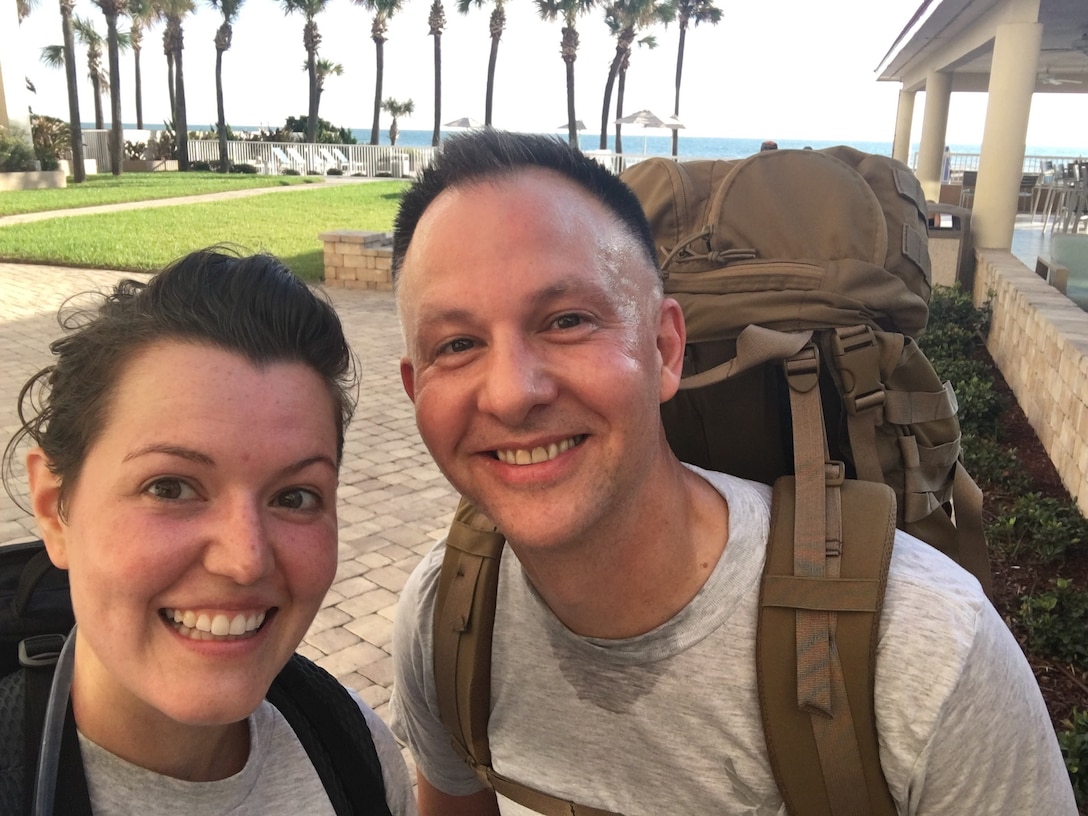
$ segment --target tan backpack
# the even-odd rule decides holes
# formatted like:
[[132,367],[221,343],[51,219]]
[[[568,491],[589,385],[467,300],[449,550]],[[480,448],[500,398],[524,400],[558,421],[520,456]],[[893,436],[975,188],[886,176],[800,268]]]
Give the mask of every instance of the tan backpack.
[[[839,147],[820,151],[767,151],[737,162],[644,160],[620,176],[638,195],[654,232],[667,294],[681,302],[689,330],[681,391],[661,409],[670,445],[684,462],[774,484],[771,531],[761,591],[756,655],[761,709],[772,769],[791,816],[890,816],[896,811],[880,767],[873,701],[875,642],[896,525],[953,557],[977,576],[989,594],[990,577],[981,517],[981,493],[961,465],[955,395],[937,376],[913,339],[925,329],[930,291],[925,202],[920,186],[907,167],[891,159]],[[547,795],[494,773],[486,738],[490,701],[490,653],[502,535],[482,513],[463,501],[450,531],[436,599],[434,660],[439,709],[457,750],[498,793],[540,813],[600,816],[606,812]]]

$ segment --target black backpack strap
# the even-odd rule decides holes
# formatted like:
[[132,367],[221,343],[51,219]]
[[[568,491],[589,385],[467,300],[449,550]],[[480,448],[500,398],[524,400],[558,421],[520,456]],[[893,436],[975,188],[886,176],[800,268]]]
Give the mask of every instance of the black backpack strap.
[[295,653],[275,679],[266,698],[280,711],[291,726],[318,773],[338,816],[391,815],[387,803],[381,764],[369,728],[357,702],[334,677],[302,656]]

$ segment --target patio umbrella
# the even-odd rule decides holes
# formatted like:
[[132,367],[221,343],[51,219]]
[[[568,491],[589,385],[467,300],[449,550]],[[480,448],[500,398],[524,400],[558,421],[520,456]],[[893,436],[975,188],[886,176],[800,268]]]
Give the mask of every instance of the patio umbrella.
[[[575,119],[575,129],[579,131],[587,129],[582,119]],[[556,129],[563,130],[568,130],[568,124],[565,123],[556,127]]]
[[637,124],[643,126],[644,136],[644,148],[643,153],[646,154],[646,129],[650,128],[683,127],[677,119],[677,124],[673,125],[667,124],[667,119],[660,117],[648,109],[644,109],[615,120],[615,124]]
[[463,117],[446,123],[445,122],[444,127],[455,128],[479,128],[485,125],[481,122],[470,117]]

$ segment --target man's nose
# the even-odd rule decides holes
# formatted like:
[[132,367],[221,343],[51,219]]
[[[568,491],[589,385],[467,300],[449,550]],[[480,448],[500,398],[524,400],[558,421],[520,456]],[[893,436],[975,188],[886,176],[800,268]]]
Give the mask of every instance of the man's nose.
[[515,341],[493,342],[488,351],[488,363],[485,369],[479,404],[480,409],[497,417],[505,424],[513,426],[521,423],[532,410],[555,399],[557,388],[556,381],[545,352],[530,342],[519,339]]

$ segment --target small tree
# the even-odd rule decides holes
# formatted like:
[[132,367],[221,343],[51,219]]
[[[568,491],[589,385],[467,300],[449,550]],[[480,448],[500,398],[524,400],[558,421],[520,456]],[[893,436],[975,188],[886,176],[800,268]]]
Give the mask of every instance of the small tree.
[[399,132],[398,121],[398,117],[410,115],[414,112],[414,103],[412,99],[402,102],[390,97],[382,101],[381,108],[392,116],[392,122],[389,129],[389,134],[390,144],[395,146]]

